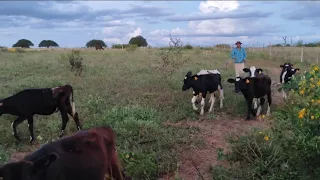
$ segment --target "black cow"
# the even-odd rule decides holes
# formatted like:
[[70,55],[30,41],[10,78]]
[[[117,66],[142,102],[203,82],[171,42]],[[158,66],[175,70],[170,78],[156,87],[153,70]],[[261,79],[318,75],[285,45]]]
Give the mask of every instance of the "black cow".
[[0,167],[0,176],[5,180],[90,180],[102,180],[114,178],[116,180],[130,179],[129,177],[125,177],[120,164],[116,150],[116,135],[110,127],[96,127],[91,129],[78,132],[72,135],[44,145],[34,152],[24,157],[21,161],[8,163]]
[[187,73],[184,79],[184,83],[182,88],[183,92],[191,88],[193,89],[193,97],[191,101],[194,110],[198,110],[198,109],[195,105],[198,96],[202,97],[201,104],[201,110],[200,115],[203,115],[204,113],[205,99],[208,91],[210,93],[210,97],[209,104],[211,101],[211,107],[210,105],[209,112],[213,111],[213,106],[215,102],[215,97],[214,92],[218,90],[219,90],[220,96],[220,108],[224,107],[223,106],[223,98],[224,100],[223,88],[221,84],[221,76],[219,71],[217,70],[201,70],[198,74],[194,75],[193,76],[191,70]]
[[[249,77],[255,77],[262,74],[263,70],[260,68],[256,68],[255,66],[251,66],[249,70],[249,68],[244,68],[243,71],[249,73]],[[259,102],[257,98],[255,98],[253,99],[254,109],[258,108],[257,107],[258,102]]]
[[9,114],[19,116],[11,125],[15,139],[20,140],[16,131],[16,127],[22,122],[27,119],[28,121],[28,126],[30,133],[30,142],[34,141],[34,132],[33,117],[35,114],[44,115],[50,115],[59,110],[61,114],[62,120],[62,124],[61,131],[59,137],[62,137],[68,121],[68,114],[72,116],[77,126],[78,130],[81,130],[81,126],[79,121],[78,114],[75,110],[75,106],[73,93],[73,89],[71,85],[66,85],[53,88],[25,89],[11,96],[4,99],[0,100],[0,116],[3,114]]
[[[252,113],[254,117],[259,116],[261,111],[261,107],[264,104],[265,100],[264,96],[267,95],[268,102],[268,106],[267,115],[268,117],[270,114],[270,107],[272,102],[271,93],[271,78],[267,75],[260,75],[256,77],[248,77],[244,78],[238,77],[236,79],[230,78],[227,81],[230,83],[234,83],[241,91],[245,98],[246,99],[248,108],[246,120],[250,120],[250,112]],[[257,114],[252,108],[252,102],[254,98],[259,98],[260,100],[260,105],[257,111]]]
[[[280,84],[284,84],[290,81],[293,76],[294,76],[297,71],[298,73],[300,69],[299,68],[295,68],[294,69],[293,64],[289,63],[285,63],[282,65],[279,66],[283,69],[282,70],[280,74]],[[282,89],[283,98],[286,99],[287,97],[287,95],[283,88]]]

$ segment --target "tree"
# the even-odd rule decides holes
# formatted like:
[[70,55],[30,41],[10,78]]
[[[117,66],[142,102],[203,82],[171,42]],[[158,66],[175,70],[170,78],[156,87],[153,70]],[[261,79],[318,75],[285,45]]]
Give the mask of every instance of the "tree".
[[94,40],[90,40],[90,41],[86,43],[86,46],[87,48],[92,47],[96,47],[97,45],[103,47],[107,47],[107,46],[104,41],[100,40],[92,39]]
[[148,45],[148,44],[145,38],[144,37],[139,35],[140,36],[133,37],[130,39],[129,44],[133,45],[137,45],[139,47],[147,47]]
[[34,46],[34,44],[29,40],[25,39],[22,39],[18,40],[15,44],[14,43],[12,47],[19,47],[26,48],[30,48],[30,46]]
[[39,43],[38,47],[48,47],[46,48],[53,47],[59,47],[59,46],[55,41],[49,40],[43,40]]
[[304,46],[303,40],[299,40],[296,44],[297,47],[301,47]]
[[285,36],[281,38],[284,40],[284,43],[283,43],[285,47],[287,44],[287,36]]

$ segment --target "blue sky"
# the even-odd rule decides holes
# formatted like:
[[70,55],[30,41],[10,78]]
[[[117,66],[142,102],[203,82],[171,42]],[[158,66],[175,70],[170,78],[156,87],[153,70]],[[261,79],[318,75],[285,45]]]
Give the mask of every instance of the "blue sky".
[[163,46],[168,45],[170,33],[174,37],[182,39],[183,43],[189,43],[193,45],[209,46],[221,43],[233,44],[239,40],[245,45],[258,45],[273,43],[283,43],[282,37],[287,35],[287,42],[302,40],[306,42],[320,41],[320,34],[318,30],[320,26],[320,1],[202,1],[84,1],[0,1],[0,46],[6,46],[10,47],[18,40],[24,38],[31,40],[37,47],[41,40],[54,40],[62,47],[83,47],[90,39],[103,39],[109,47],[112,43],[127,43],[132,36],[143,35],[151,46]]

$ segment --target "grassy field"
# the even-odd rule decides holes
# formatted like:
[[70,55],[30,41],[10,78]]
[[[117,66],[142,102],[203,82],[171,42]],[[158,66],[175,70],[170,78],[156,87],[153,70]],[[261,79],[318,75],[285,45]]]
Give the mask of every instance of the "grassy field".
[[[245,113],[245,102],[243,97],[233,93],[233,85],[227,83],[227,79],[234,76],[234,69],[229,57],[230,50],[222,50],[216,49],[208,50],[194,49],[181,51],[180,64],[173,63],[178,55],[158,49],[139,49],[131,51],[123,50],[109,50],[99,51],[84,49],[80,49],[84,67],[81,76],[75,76],[75,72],[71,71],[69,61],[60,55],[72,52],[71,50],[29,50],[25,52],[10,52],[0,51],[0,93],[0,99],[26,88],[52,87],[65,84],[71,84],[74,89],[76,108],[84,128],[88,128],[101,125],[109,125],[117,132],[117,147],[121,158],[128,174],[138,179],[156,179],[166,174],[174,172],[178,175],[181,170],[179,166],[181,152],[186,151],[192,147],[205,148],[205,142],[198,134],[202,133],[201,128],[193,127],[167,126],[163,123],[194,122],[208,121],[214,125],[219,123],[223,114],[244,121]],[[57,113],[50,116],[35,116],[35,133],[38,143],[32,146],[28,145],[29,135],[26,121],[19,125],[17,130],[23,142],[17,143],[11,133],[10,124],[16,117],[9,115],[1,115],[0,134],[0,161],[7,161],[11,155],[20,152],[31,152],[42,144],[53,141],[57,138],[61,125],[61,114]],[[219,110],[219,104],[216,100],[215,109],[210,115],[205,110],[205,117],[200,117],[192,108],[191,103],[192,91],[182,92],[182,82],[184,77],[189,70],[195,73],[202,69],[216,69],[217,67],[222,73],[225,95],[224,108]],[[279,65],[286,61],[291,62],[303,70],[311,63],[316,62],[320,49],[305,50],[305,62],[300,63],[299,49],[290,50],[292,56],[285,56],[280,53],[275,53],[270,57],[268,49],[249,50],[247,66],[254,65],[264,69],[273,79],[275,83],[279,81]],[[68,136],[76,131],[76,126],[71,117],[67,126]],[[165,55],[169,58],[169,63],[162,59]],[[282,47],[277,51],[273,47],[273,52],[283,52]],[[275,103],[271,110],[277,107]],[[294,51],[296,55],[292,55]]]

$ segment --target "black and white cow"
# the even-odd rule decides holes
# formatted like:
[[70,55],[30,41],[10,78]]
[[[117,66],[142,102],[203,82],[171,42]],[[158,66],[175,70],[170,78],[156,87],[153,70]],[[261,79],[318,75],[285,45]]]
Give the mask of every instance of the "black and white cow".
[[[282,84],[282,85],[290,81],[293,76],[294,76],[297,71],[298,73],[300,69],[299,68],[295,68],[294,69],[293,64],[289,63],[285,63],[282,65],[279,66],[283,69],[282,70],[280,74],[280,84]],[[287,94],[282,87],[282,92],[284,100],[285,99],[287,98]]]
[[224,97],[223,88],[221,84],[221,76],[219,71],[217,70],[201,70],[200,72],[194,75],[193,76],[191,70],[187,73],[184,79],[184,83],[182,88],[183,92],[191,88],[193,89],[193,97],[191,101],[194,110],[198,110],[198,109],[195,104],[197,97],[201,97],[201,110],[200,115],[203,115],[204,113],[205,99],[208,91],[210,93],[210,97],[209,104],[211,101],[210,109],[209,107],[209,111],[210,113],[213,109],[216,97],[215,98],[214,92],[218,90],[219,91],[220,101],[220,108],[223,108],[223,101]]
[[[249,77],[255,77],[261,74],[263,74],[262,72],[264,71],[260,68],[256,68],[255,66],[251,66],[249,70],[249,68],[244,68],[243,71],[247,73],[249,73]],[[254,97],[253,102],[254,109],[257,109],[257,104],[259,103],[259,99],[255,98]]]
[[[271,91],[271,78],[267,75],[262,75],[264,74],[254,77],[246,77],[244,78],[238,77],[234,79],[230,77],[227,81],[234,84],[238,87],[244,96],[247,102],[248,109],[247,113],[247,117],[246,120],[250,120],[250,112],[252,113],[254,117],[259,116],[261,112],[261,108],[264,104],[265,100],[264,96],[267,95],[268,103],[267,116],[271,115],[270,111],[270,107],[272,102]],[[251,106],[252,106],[252,102],[254,98],[259,98],[260,100],[260,105],[258,108],[257,112],[254,111]]]

